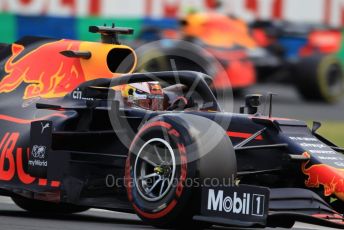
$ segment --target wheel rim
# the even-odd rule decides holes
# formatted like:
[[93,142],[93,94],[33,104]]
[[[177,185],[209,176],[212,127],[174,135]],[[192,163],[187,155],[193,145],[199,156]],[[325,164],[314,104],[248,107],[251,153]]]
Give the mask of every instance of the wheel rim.
[[163,199],[170,190],[172,186],[175,176],[176,166],[176,162],[173,150],[170,144],[166,141],[160,138],[154,138],[145,143],[141,148],[138,153],[134,166],[134,182],[136,186],[138,192],[142,198],[148,201],[157,201]]

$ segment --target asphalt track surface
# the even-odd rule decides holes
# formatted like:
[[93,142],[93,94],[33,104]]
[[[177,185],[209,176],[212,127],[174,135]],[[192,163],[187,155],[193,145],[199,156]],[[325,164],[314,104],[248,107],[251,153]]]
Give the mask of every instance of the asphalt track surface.
[[[136,215],[123,213],[92,209],[84,213],[72,215],[51,215],[47,214],[43,216],[39,216],[28,213],[18,207],[12,202],[10,198],[4,197],[0,197],[0,230],[39,230],[43,229],[56,230],[88,230],[141,229],[154,229],[144,224]],[[282,87],[279,85],[259,85],[245,91],[245,93],[265,93],[269,91],[280,94],[274,99],[273,112],[273,116],[286,117],[307,120],[315,120],[326,121],[330,120],[339,121],[344,121],[344,100],[337,104],[333,105],[327,105],[323,103],[310,103],[302,101],[293,87]],[[324,230],[329,228],[316,226],[300,223],[296,223],[293,230]],[[239,107],[243,102],[243,97],[235,97],[235,112],[239,112]],[[224,228],[215,226],[211,229],[235,229],[233,228]]]
[[[275,96],[273,100],[273,108],[272,110],[273,116],[291,118],[304,120],[329,121],[344,121],[344,98],[336,104],[328,104],[320,102],[308,102],[303,100],[298,94],[294,87],[290,86],[282,86],[279,84],[266,84],[262,85],[258,85],[251,88],[245,90],[243,94],[254,93],[265,93],[270,92],[278,94],[278,96]],[[235,112],[239,112],[239,108],[244,102],[242,95],[241,97],[235,96],[235,100],[234,106]]]
[[[126,229],[155,229],[144,224],[136,215],[95,209],[79,214],[69,215],[51,215],[47,214],[43,216],[40,216],[28,213],[18,207],[7,197],[0,197],[0,229],[3,230],[78,230],[103,230]],[[297,223],[293,229],[296,230],[319,230],[332,229],[330,228],[320,227],[301,223]],[[222,229],[227,230],[238,229],[236,228],[226,228],[215,226],[211,229]],[[277,228],[265,228],[268,230],[279,229]]]

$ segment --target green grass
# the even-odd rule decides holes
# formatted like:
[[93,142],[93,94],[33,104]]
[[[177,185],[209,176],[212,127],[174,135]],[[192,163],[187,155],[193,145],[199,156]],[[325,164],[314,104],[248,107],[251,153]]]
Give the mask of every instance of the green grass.
[[16,23],[16,19],[14,15],[13,14],[5,13],[0,13],[0,20],[1,24],[0,29],[0,43],[2,42],[7,43],[11,43],[15,41],[16,34],[16,30],[17,26]]
[[[344,147],[344,120],[343,122],[323,121],[321,127],[317,132],[323,136],[327,139],[333,142],[337,145],[341,147]],[[309,127],[311,127],[311,122],[309,122]]]

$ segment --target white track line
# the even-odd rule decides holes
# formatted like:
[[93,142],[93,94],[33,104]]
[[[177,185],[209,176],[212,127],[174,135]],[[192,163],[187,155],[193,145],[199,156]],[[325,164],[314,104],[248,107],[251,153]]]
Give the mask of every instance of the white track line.
[[4,196],[0,196],[0,203],[9,204],[14,204],[11,198],[9,197]]

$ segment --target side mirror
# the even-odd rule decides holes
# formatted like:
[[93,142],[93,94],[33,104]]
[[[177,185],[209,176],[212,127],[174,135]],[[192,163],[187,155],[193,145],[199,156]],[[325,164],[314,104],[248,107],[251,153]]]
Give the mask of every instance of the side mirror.
[[240,113],[245,113],[245,109],[247,109],[247,114],[256,114],[258,111],[259,106],[261,105],[261,101],[262,95],[260,94],[250,94],[245,97],[245,105],[240,108]]

